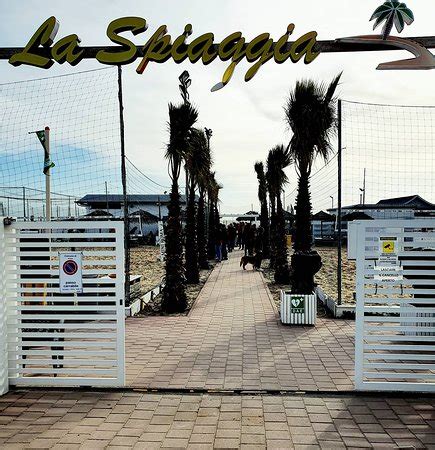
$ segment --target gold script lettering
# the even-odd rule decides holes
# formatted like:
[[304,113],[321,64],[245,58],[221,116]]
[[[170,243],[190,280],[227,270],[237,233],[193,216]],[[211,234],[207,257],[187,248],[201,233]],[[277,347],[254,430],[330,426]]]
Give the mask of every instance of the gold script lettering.
[[60,64],[67,62],[73,66],[77,64],[82,60],[83,54],[83,50],[79,48],[80,39],[76,34],[72,34],[65,37],[61,39],[53,46],[52,51],[52,55],[54,60]]
[[96,58],[98,61],[104,64],[128,64],[134,61],[137,56],[137,47],[128,39],[118,35],[120,32],[131,31],[134,36],[147,30],[147,24],[145,19],[138,17],[125,17],[112,21],[107,28],[107,37],[113,42],[120,45],[122,51],[115,51],[102,50],[97,53]]
[[30,39],[28,43],[22,52],[12,55],[8,62],[15,66],[18,66],[24,64],[47,69],[53,65],[53,59],[37,55],[35,52],[40,45],[49,48],[56,36],[59,28],[59,23],[53,15],[45,21],[38,29]]

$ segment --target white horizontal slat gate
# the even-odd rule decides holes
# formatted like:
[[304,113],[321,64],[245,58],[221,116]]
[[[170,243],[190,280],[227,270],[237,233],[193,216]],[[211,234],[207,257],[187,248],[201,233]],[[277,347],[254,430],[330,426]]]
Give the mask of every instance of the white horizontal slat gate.
[[[16,222],[5,228],[6,295],[8,368],[10,385],[45,386],[108,386],[117,387],[125,385],[124,348],[124,250],[122,222],[110,221],[70,221],[66,222]],[[83,293],[60,293],[59,280],[59,252],[81,252],[83,265],[82,277]]]
[[357,390],[374,390],[435,392],[435,218],[409,220],[379,220],[361,221],[357,226],[357,254],[355,364],[355,385]]
[[3,217],[0,217],[0,395],[5,394],[8,390],[9,385],[8,380],[8,368],[7,345],[7,333],[6,335],[7,327],[6,304],[4,300],[6,295],[6,276],[5,253],[6,249],[4,235],[4,226]]

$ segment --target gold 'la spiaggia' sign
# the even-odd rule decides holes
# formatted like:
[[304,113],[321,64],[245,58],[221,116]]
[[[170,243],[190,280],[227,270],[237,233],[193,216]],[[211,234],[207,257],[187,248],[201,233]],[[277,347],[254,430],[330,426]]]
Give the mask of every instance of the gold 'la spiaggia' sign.
[[[142,58],[136,70],[139,74],[143,73],[149,62],[163,63],[171,59],[178,64],[188,59],[193,64],[200,60],[206,65],[218,58],[223,61],[231,61],[220,82],[211,89],[217,90],[225,86],[230,80],[238,63],[244,59],[253,64],[245,74],[245,81],[252,80],[262,65],[272,59],[280,64],[288,60],[296,63],[303,59],[306,65],[310,63],[320,54],[313,49],[316,43],[317,33],[313,31],[303,35],[290,45],[288,39],[295,29],[295,24],[289,24],[286,31],[275,44],[269,33],[262,33],[247,43],[241,32],[234,32],[222,40],[219,44],[214,44],[214,33],[206,33],[188,42],[188,38],[192,33],[192,25],[188,24],[184,27],[184,32],[173,40],[169,34],[165,25],[160,26],[147,41],[140,52],[135,44],[120,34],[126,32],[137,35],[146,31],[148,27],[146,20],[140,17],[124,17],[112,21],[107,28],[107,37],[118,46],[114,48],[104,48],[97,52],[96,58],[101,64],[120,65],[132,63],[141,54]],[[53,15],[43,23],[30,39],[23,51],[13,55],[8,61],[15,66],[24,64],[48,69],[55,61],[61,64],[67,62],[72,65],[78,64],[84,58],[84,51],[80,46],[80,38],[75,34],[71,34],[54,42],[60,25]],[[45,56],[37,51],[41,47],[49,49],[49,55]]]

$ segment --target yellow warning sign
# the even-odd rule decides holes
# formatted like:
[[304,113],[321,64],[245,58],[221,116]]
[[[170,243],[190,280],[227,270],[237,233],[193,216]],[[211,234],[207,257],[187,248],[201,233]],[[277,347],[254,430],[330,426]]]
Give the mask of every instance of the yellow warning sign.
[[395,241],[390,240],[386,240],[381,242],[382,246],[382,253],[386,254],[390,254],[395,253]]

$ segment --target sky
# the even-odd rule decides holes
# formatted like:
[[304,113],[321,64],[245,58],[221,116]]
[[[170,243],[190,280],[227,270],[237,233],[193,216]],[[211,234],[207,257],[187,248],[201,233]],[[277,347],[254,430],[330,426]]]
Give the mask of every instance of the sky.
[[[219,81],[228,64],[216,60],[208,66],[186,62],[180,65],[169,61],[164,64],[150,64],[141,76],[134,72],[138,62],[124,67],[123,76],[125,101],[126,153],[141,171],[163,185],[168,185],[167,164],[163,157],[168,138],[167,125],[167,103],[179,101],[178,77],[183,70],[188,70],[192,80],[190,95],[192,103],[199,108],[198,126],[211,128],[214,132],[211,143],[218,180],[223,184],[221,213],[240,213],[258,207],[256,178],[253,166],[255,161],[265,159],[270,148],[280,143],[287,144],[291,136],[284,119],[283,106],[290,90],[298,79],[307,78],[329,82],[337,73],[344,71],[338,94],[342,99],[365,102],[411,105],[435,105],[434,71],[376,71],[379,63],[407,57],[407,52],[389,52],[322,54],[310,65],[286,63],[279,65],[269,60],[247,84],[243,78],[249,63],[240,63],[230,83],[222,90],[212,93],[210,88]],[[79,34],[83,46],[110,45],[106,32],[107,25],[114,19],[125,16],[139,16],[148,20],[148,31],[130,39],[138,45],[145,42],[158,26],[166,24],[171,35],[178,36],[188,22],[193,25],[193,38],[207,32],[213,32],[217,43],[233,31],[241,31],[248,40],[267,31],[277,40],[290,22],[296,25],[294,36],[299,36],[309,31],[317,31],[319,40],[373,33],[369,19],[375,8],[381,4],[380,0],[351,1],[347,0],[263,1],[237,1],[161,0],[157,2],[129,0],[64,1],[0,0],[2,19],[0,26],[0,47],[23,46],[44,20],[53,14],[60,23],[59,37],[72,33]],[[0,64],[0,83],[45,77],[102,67],[96,60],[84,60],[76,67],[55,64],[48,71],[24,66],[14,67],[4,60]],[[428,0],[416,0],[408,2],[417,19],[400,36],[429,36],[434,34],[434,4]],[[293,192],[297,182],[293,169],[288,168],[289,182],[285,192]],[[430,151],[435,125],[432,116],[429,126],[430,139],[425,144],[426,153]],[[292,203],[294,196],[289,196],[288,201]]]

